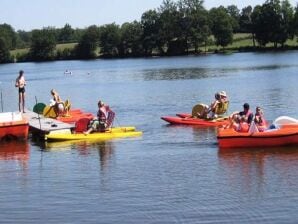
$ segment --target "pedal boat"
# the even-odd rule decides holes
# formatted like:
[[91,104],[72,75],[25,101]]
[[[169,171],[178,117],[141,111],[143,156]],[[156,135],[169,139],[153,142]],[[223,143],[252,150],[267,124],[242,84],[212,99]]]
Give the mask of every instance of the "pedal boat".
[[102,141],[117,138],[137,137],[142,135],[142,131],[137,131],[135,127],[129,127],[131,126],[127,127],[116,127],[110,128],[103,132],[94,132],[89,134],[85,134],[81,132],[75,133],[70,130],[57,131],[53,131],[46,135],[45,136],[45,140],[50,141],[57,141],[78,140],[97,140]]
[[9,138],[14,137],[12,138],[23,139],[27,139],[28,137],[29,128],[29,124],[28,120],[24,118],[21,112],[2,112],[4,113],[0,113],[0,139]]
[[250,133],[248,132],[244,133],[238,132],[231,128],[229,129],[219,128],[217,135],[218,144],[220,148],[229,148],[266,147],[283,146],[298,145],[298,120],[285,116],[281,116],[274,121],[272,126],[276,128],[274,128],[265,130],[264,132],[256,132]]

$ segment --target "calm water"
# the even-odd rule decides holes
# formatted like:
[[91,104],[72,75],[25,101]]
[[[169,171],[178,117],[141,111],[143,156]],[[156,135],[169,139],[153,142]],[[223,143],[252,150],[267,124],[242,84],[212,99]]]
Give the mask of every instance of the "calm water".
[[[282,114],[298,118],[297,96],[298,70],[298,51],[280,53],[247,53],[227,55],[141,59],[80,61],[71,61],[40,63],[25,63],[0,65],[0,86],[3,97],[3,111],[13,111],[17,109],[17,91],[14,86],[14,81],[20,68],[24,70],[27,81],[27,108],[32,109],[36,101],[49,103],[51,87],[57,89],[63,99],[70,98],[74,108],[81,108],[96,114],[97,100],[102,99],[110,105],[117,114],[116,125],[133,125],[144,132],[142,137],[101,142],[88,142],[44,143],[30,139],[26,142],[0,143],[0,223],[177,223],[298,223],[298,147],[261,149],[219,150],[216,141],[216,130],[212,128],[198,128],[183,126],[169,126],[159,118],[163,115],[173,115],[178,112],[190,112],[193,105],[199,102],[209,103],[217,90],[226,90],[230,97],[230,111],[239,110],[244,102],[250,103],[253,108],[258,105],[264,108],[267,119],[271,121]],[[65,69],[72,70],[72,75],[63,75]]]

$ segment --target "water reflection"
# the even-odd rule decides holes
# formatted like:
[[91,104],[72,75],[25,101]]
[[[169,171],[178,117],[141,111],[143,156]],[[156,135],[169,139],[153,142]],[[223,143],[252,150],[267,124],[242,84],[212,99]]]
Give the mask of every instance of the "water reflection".
[[298,158],[298,147],[275,147],[271,148],[264,148],[266,149],[258,148],[230,149],[219,149],[218,154],[220,170],[224,172],[224,176],[228,177],[228,183],[234,186],[239,187],[246,192],[250,192],[254,190],[259,193],[263,192],[266,188],[265,186],[267,181],[275,178],[280,175],[281,177],[285,178],[289,175],[296,175],[297,173],[296,169],[293,169],[293,164],[297,162]]
[[91,154],[96,150],[98,151],[100,166],[102,170],[106,168],[108,165],[114,152],[114,146],[112,142],[108,141],[84,141],[78,140],[80,141],[73,141],[51,142],[44,142],[44,151],[67,150],[77,150],[78,154],[81,156],[87,156]]
[[145,81],[154,80],[181,80],[198,79],[202,79],[220,77],[227,76],[232,73],[247,72],[266,71],[277,70],[289,68],[294,67],[298,67],[297,65],[283,65],[269,64],[271,65],[249,66],[244,66],[222,67],[204,68],[202,67],[198,68],[192,67],[194,68],[171,68],[155,69],[145,70],[140,73],[143,77]]
[[28,168],[28,163],[30,155],[29,145],[27,141],[4,141],[0,142],[0,160],[7,161],[17,161],[19,166],[23,169],[21,170],[27,170]]
[[180,68],[176,69],[168,69],[150,70],[144,71],[142,75],[144,76],[144,80],[146,81],[153,80],[170,80],[189,79],[200,79],[207,78],[211,76],[209,69],[201,68]]

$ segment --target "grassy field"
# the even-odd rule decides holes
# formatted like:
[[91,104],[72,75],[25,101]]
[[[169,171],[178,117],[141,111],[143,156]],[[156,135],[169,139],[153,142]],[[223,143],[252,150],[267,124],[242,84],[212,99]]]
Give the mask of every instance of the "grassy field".
[[[73,49],[75,47],[77,43],[67,43],[63,44],[57,44],[56,46],[56,50],[64,51],[62,50],[66,49]],[[28,53],[29,52],[29,48],[25,48],[23,49],[19,49],[13,50],[10,52],[13,57],[17,56],[18,55],[23,55]]]
[[[242,34],[234,34],[233,41],[233,43],[224,48],[228,51],[231,50],[232,50],[236,51],[237,49],[246,48],[252,48],[253,46],[253,42],[252,35],[250,34],[240,33]],[[298,40],[296,36],[293,40],[288,40],[286,41],[285,46],[296,47],[298,46]],[[223,48],[220,46],[212,45],[208,45],[210,46],[207,46],[207,51],[211,51],[212,52],[216,50],[220,50]],[[273,43],[270,43],[266,45],[266,48],[271,48],[273,47]],[[200,49],[203,51],[206,49],[202,48]]]
[[[234,34],[233,41],[233,43],[224,48],[227,51],[236,51],[242,48],[252,48],[253,44],[252,35],[250,34],[240,33],[242,34]],[[65,49],[72,49],[78,44],[76,43],[67,43],[65,44],[57,44],[56,49],[57,50],[63,51]],[[24,48],[26,49],[19,49],[13,50],[10,52],[13,57],[17,57],[19,55],[23,55],[28,53],[29,52],[29,48]],[[205,48],[206,47],[201,47],[200,50],[204,52],[206,49],[206,51],[211,52],[218,51],[222,50],[222,47],[214,45],[208,45],[205,50]],[[292,47],[298,47],[298,40],[296,36],[293,40],[288,40],[285,45]],[[267,44],[266,47],[268,48],[273,47],[273,44]],[[215,38],[211,37],[212,41],[213,40]],[[97,52],[99,53],[99,49]]]

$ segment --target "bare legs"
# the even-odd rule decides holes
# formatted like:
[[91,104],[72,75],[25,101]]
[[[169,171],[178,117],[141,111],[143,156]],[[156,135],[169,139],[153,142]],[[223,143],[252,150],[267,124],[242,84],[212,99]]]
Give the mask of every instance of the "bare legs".
[[19,111],[25,113],[25,93],[19,93]]

